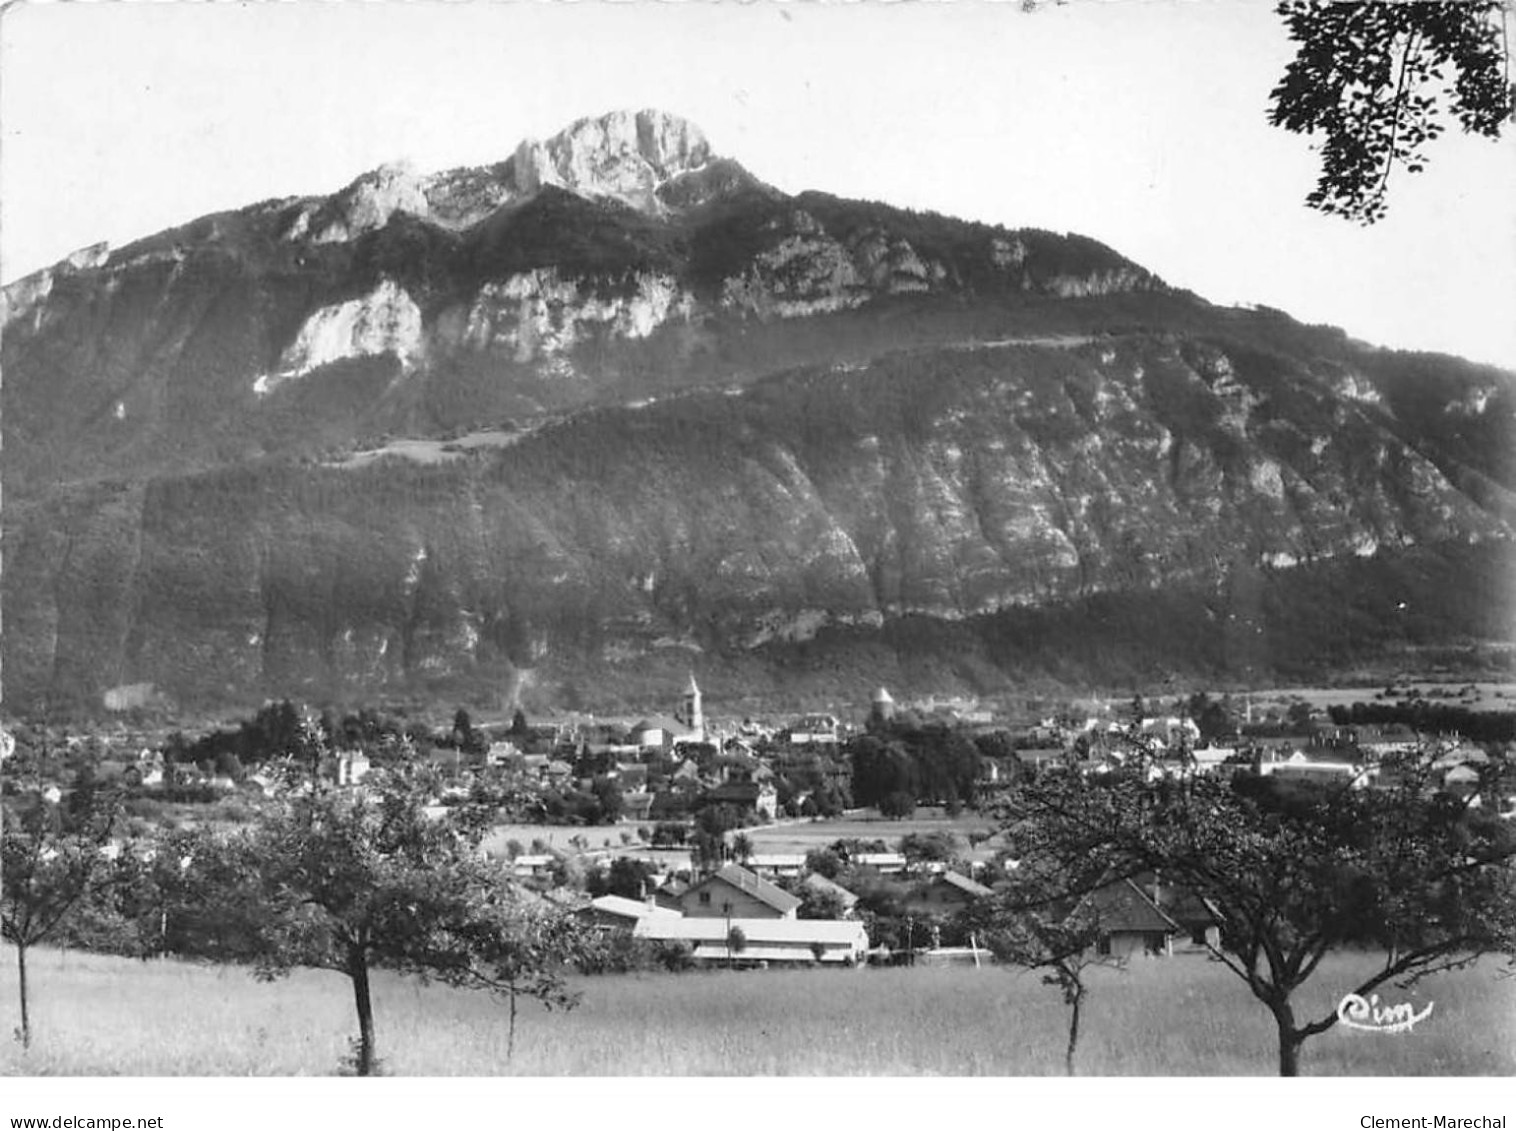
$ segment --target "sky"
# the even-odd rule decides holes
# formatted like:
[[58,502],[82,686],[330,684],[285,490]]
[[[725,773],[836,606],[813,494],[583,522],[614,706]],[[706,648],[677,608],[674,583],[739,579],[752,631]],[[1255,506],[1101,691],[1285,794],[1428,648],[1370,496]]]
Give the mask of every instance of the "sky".
[[556,0],[481,2],[59,4],[19,0],[0,15],[0,276],[6,283],[101,239],[120,244],[204,214],[277,196],[331,192],[384,161],[407,160],[423,171],[502,160],[524,137],[547,138],[576,118],[621,108],[659,107],[697,122],[718,151],[785,191],[816,189],[994,223],[1088,234],[1213,303],[1270,305],[1383,346],[1438,350],[1516,368],[1516,127],[1499,143],[1450,132],[1432,146],[1428,171],[1392,181],[1389,217],[1370,229],[1304,208],[1317,169],[1309,140],[1267,125],[1268,95],[1293,51],[1270,3],[1253,0],[1076,0],[1025,14],[1014,0],[861,3]]

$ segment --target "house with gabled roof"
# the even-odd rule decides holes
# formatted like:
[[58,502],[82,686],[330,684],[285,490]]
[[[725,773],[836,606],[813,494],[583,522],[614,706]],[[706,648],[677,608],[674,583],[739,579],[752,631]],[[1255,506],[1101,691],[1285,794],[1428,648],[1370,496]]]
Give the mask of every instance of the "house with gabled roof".
[[882,875],[898,874],[907,870],[908,862],[905,856],[897,852],[867,852],[851,854],[849,862],[857,866],[875,869]]
[[728,863],[715,872],[696,883],[680,897],[680,906],[685,916],[700,918],[765,918],[794,919],[800,903],[799,899],[737,864]]
[[852,918],[859,897],[848,889],[818,873],[811,873],[799,882],[799,887],[816,894],[834,896],[842,909],[842,918]]
[[1220,947],[1220,929],[1223,918],[1217,905],[1211,900],[1183,887],[1155,881],[1153,885],[1153,901],[1164,914],[1180,926],[1183,936],[1181,943],[1187,938],[1190,947]]
[[1167,956],[1172,954],[1174,936],[1188,937],[1189,932],[1167,914],[1131,879],[1122,879],[1095,890],[1084,897],[1079,905],[1081,909],[1093,912],[1101,927],[1101,937],[1096,949],[1100,955],[1122,958],[1140,954]]
[[976,901],[992,894],[991,889],[980,883],[951,870],[946,870],[920,886],[908,903],[912,910],[928,913],[949,914],[959,911]]
[[654,900],[640,901],[612,894],[608,894],[592,899],[588,905],[575,912],[575,917],[588,926],[603,930],[632,932],[645,917],[654,916],[670,919],[680,919],[679,913],[660,906]]
[[730,805],[744,812],[774,819],[778,809],[778,793],[773,787],[750,781],[733,781],[711,787],[704,795],[705,802],[711,804]]

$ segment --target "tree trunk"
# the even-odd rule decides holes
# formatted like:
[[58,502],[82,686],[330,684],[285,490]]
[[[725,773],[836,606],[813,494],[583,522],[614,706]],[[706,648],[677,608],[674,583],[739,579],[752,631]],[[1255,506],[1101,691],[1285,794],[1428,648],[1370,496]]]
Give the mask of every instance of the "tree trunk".
[[1279,1052],[1279,1076],[1284,1077],[1294,1077],[1299,1075],[1299,1051],[1304,1038],[1294,1027],[1293,1012],[1287,1002],[1270,1008],[1275,1018],[1278,1032]]
[[509,995],[509,1011],[507,1057],[508,1064],[513,1060],[517,1013],[517,993],[514,985],[511,985]]
[[348,972],[353,984],[359,1023],[359,1041],[355,1066],[357,1076],[369,1076],[374,1073],[375,1061],[374,1029],[367,958],[362,948],[354,946],[349,949]]
[[23,1049],[29,1049],[31,1036],[29,1020],[28,986],[26,960],[27,946],[18,944],[17,949],[20,1013],[20,1022],[19,1035]]
[[1069,1034],[1065,1060],[1066,1074],[1071,1077],[1075,1075],[1074,1060],[1077,1047],[1082,1000],[1085,992],[1081,985],[1076,991],[1071,1002],[1071,1008]]

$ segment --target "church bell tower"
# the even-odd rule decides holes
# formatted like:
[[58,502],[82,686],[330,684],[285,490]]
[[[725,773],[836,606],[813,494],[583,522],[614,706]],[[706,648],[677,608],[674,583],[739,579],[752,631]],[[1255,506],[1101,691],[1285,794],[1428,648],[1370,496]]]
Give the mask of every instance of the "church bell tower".
[[684,697],[682,720],[692,733],[697,741],[705,741],[705,728],[702,703],[702,693],[692,672]]

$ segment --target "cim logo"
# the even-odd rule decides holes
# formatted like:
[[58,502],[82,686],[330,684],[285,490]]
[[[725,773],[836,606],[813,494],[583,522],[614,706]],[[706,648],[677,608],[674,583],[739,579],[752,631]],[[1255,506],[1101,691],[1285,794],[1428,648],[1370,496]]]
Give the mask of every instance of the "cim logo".
[[1381,1007],[1379,995],[1374,994],[1367,1001],[1361,995],[1349,993],[1340,1003],[1337,1010],[1337,1017],[1345,1026],[1363,1031],[1383,1033],[1409,1033],[1415,1025],[1431,1014],[1435,1003],[1430,1003],[1418,1014],[1410,1003]]

